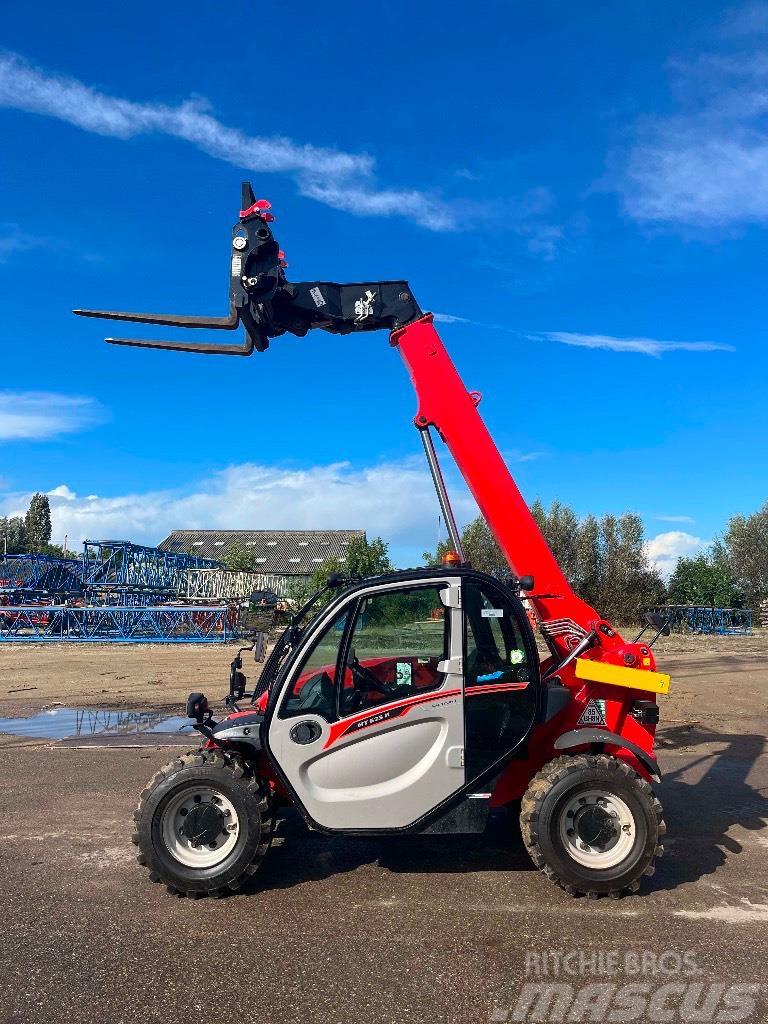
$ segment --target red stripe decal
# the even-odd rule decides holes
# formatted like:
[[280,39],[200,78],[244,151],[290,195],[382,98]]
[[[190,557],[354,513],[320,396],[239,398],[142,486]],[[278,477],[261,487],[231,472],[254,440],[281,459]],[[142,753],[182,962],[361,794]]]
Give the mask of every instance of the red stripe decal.
[[466,696],[471,696],[488,693],[513,691],[526,689],[530,685],[529,682],[512,682],[514,683],[490,684],[484,684],[466,687],[465,692]]
[[326,749],[342,736],[358,731],[405,714],[414,707],[442,698],[448,698],[457,696],[461,694],[461,689],[445,690],[440,689],[432,692],[411,697],[393,704],[385,704],[349,719],[344,719],[332,725],[324,749]]
[[[416,695],[393,704],[385,704],[350,718],[346,718],[332,725],[324,749],[326,749],[340,738],[396,718],[401,717],[413,708],[438,699],[458,696],[463,692],[459,689],[438,690],[423,694]],[[464,693],[466,697],[523,690],[529,686],[529,682],[510,682],[512,683],[486,684],[465,687]]]

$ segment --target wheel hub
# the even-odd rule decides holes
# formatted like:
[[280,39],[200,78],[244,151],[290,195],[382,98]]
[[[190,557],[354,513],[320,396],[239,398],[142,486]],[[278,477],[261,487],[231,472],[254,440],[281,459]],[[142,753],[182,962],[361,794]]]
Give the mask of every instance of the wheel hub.
[[215,841],[221,836],[225,823],[224,814],[212,803],[200,803],[192,807],[184,817],[183,833],[188,840],[194,844],[209,845]]
[[584,806],[576,815],[574,819],[574,828],[580,840],[588,846],[594,846],[603,847],[616,836],[615,820],[604,808],[598,805]]
[[596,870],[607,870],[616,867],[630,854],[636,838],[636,824],[633,814],[625,800],[609,790],[593,789],[578,791],[568,798],[561,807],[558,825],[560,839],[568,855],[581,866]]
[[164,844],[170,855],[186,867],[208,869],[224,862],[233,852],[238,842],[241,830],[241,823],[235,805],[225,793],[212,786],[201,784],[200,786],[184,787],[171,796],[161,812],[160,828]]

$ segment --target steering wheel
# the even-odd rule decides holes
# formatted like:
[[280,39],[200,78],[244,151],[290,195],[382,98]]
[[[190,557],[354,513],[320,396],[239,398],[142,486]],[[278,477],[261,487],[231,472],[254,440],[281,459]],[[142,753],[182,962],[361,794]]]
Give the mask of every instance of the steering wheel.
[[386,696],[394,696],[397,690],[394,686],[384,683],[372,672],[360,663],[356,657],[354,651],[350,651],[348,666],[351,672],[354,687],[358,692],[372,690]]

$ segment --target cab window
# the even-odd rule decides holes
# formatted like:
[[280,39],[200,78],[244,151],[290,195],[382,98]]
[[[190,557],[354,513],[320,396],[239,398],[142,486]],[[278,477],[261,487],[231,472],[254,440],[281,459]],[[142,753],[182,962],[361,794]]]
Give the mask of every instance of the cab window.
[[506,597],[494,589],[473,582],[465,584],[465,611],[467,624],[465,686],[484,686],[514,682],[525,682],[529,680],[529,657],[522,628],[518,620],[518,608]]
[[443,585],[385,591],[363,598],[358,606],[341,678],[339,709],[342,716],[388,702],[435,689],[442,685],[445,676],[438,668],[439,663],[449,657],[449,622],[440,595]]

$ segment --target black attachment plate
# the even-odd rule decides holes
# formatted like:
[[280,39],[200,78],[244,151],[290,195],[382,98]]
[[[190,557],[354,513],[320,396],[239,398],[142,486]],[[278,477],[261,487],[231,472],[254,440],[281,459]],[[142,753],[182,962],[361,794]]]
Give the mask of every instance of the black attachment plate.
[[243,182],[241,217],[233,228],[229,261],[230,313],[225,317],[214,317],[139,313],[82,309],[73,310],[79,316],[162,326],[233,331],[241,324],[246,335],[242,345],[115,337],[105,339],[111,344],[206,354],[245,355],[266,349],[271,338],[287,333],[302,336],[312,329],[319,328],[338,334],[386,329],[393,332],[422,316],[406,281],[367,282],[356,284],[341,284],[323,281],[291,283],[285,278],[283,257],[269,225],[274,218],[263,207],[269,205],[255,200],[250,183]]

